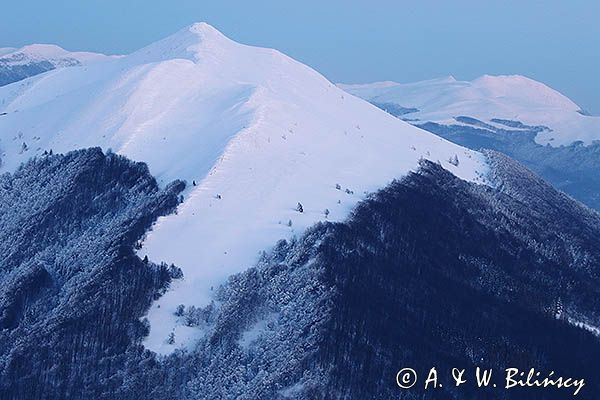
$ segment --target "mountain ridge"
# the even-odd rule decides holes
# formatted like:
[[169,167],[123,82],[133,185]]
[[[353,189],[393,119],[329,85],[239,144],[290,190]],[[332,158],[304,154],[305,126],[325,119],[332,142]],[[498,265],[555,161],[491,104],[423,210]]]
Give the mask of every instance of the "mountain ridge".
[[550,129],[538,133],[535,139],[538,144],[544,145],[549,144],[554,147],[565,146],[580,140],[587,146],[600,139],[600,117],[587,115],[576,103],[556,90],[543,83],[521,75],[484,75],[471,81],[460,81],[453,78],[442,78],[410,83],[398,83],[389,81],[370,84],[339,84],[340,87],[351,93],[375,103],[393,103],[403,107],[419,109],[408,117],[414,119],[442,124],[453,122],[455,118],[463,115],[476,118],[494,126],[494,119],[503,119],[517,121],[530,125],[544,125]]

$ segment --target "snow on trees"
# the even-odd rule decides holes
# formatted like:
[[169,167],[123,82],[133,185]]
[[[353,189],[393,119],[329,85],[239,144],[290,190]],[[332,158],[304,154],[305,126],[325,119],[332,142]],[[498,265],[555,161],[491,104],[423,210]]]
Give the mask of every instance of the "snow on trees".
[[458,166],[459,164],[459,160],[457,155],[455,154],[454,156],[450,157],[451,158],[447,161],[451,164],[455,166]]
[[175,336],[174,332],[170,332],[168,337],[167,340],[167,344],[173,345],[175,342]]
[[174,315],[180,317],[184,315],[185,307],[183,304],[179,304],[177,307],[175,312]]

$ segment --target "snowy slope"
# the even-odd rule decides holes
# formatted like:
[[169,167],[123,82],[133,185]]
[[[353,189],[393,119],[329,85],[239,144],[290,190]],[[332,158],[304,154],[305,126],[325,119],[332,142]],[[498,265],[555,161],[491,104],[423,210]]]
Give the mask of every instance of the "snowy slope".
[[17,50],[16,48],[6,47],[4,48],[0,48],[0,57],[5,55],[8,54],[15,52]]
[[[202,306],[210,302],[214,288],[230,275],[252,266],[262,250],[267,250],[279,239],[292,237],[319,220],[336,220],[343,219],[364,195],[415,169],[421,157],[436,161],[463,179],[482,183],[487,168],[482,156],[408,124],[339,89],[315,71],[274,50],[244,46],[230,40],[210,26],[201,22],[125,57],[84,67],[64,68],[0,88],[0,143],[3,171],[12,170],[28,158],[50,149],[56,152],[96,145],[144,162],[163,185],[175,178],[186,179],[189,185],[177,214],[158,220],[139,253],[153,260],[174,263],[183,269],[185,275],[148,312],[151,328],[146,347],[164,354],[179,346],[191,345],[202,332],[186,326],[172,314],[179,304]],[[170,332],[175,332],[176,344],[165,343]],[[300,201],[305,212],[294,210]]]
[[338,85],[350,93],[376,103],[391,103],[406,107],[418,108],[418,112],[409,114],[405,117],[445,124],[456,123],[453,119],[459,116],[469,116],[488,123],[494,118],[518,121],[528,125],[542,125],[551,128],[537,135],[536,142],[540,144],[550,144],[554,146],[567,145],[578,140],[590,145],[595,140],[600,140],[600,117],[583,115],[579,106],[562,94],[541,83],[522,76],[486,76],[470,81],[459,81],[451,77],[406,84],[391,82],[381,82],[369,84]]

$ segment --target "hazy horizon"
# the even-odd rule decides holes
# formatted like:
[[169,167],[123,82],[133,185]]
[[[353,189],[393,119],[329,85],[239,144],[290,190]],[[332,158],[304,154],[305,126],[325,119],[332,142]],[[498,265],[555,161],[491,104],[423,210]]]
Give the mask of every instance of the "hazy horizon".
[[231,1],[209,4],[188,0],[175,0],[166,4],[153,4],[137,0],[121,2],[114,0],[81,4],[74,0],[47,3],[35,0],[25,3],[12,3],[4,6],[5,15],[12,17],[0,24],[0,47],[19,47],[34,43],[52,43],[73,51],[92,51],[110,54],[126,54],[171,34],[191,23],[205,21],[236,41],[247,44],[275,48],[312,67],[335,83],[364,83],[389,80],[404,83],[453,75],[458,80],[471,80],[485,74],[498,75],[520,74],[541,81],[569,97],[585,110],[596,115],[600,115],[600,80],[595,75],[600,69],[600,54],[597,50],[597,39],[600,35],[600,24],[596,23],[600,10],[600,2],[577,0],[568,3],[556,1],[522,3],[517,1],[484,2],[461,0],[449,4],[428,0],[413,4],[389,1],[367,4],[356,1],[332,1],[324,4],[311,0],[296,4],[281,4],[263,0],[250,3]]

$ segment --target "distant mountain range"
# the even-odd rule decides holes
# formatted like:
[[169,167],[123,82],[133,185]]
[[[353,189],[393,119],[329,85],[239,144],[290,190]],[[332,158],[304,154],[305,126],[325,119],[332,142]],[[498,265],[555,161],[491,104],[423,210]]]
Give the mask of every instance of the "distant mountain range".
[[486,148],[498,150],[522,162],[560,189],[595,209],[600,210],[600,177],[594,172],[600,169],[600,117],[588,115],[570,99],[541,83],[522,76],[484,76],[473,81],[458,81],[452,77],[406,84],[387,82],[339,86],[400,118],[449,140],[475,150]]
[[69,52],[56,45],[35,44],[23,47],[19,49],[11,48],[0,48],[0,87],[8,84],[58,68],[73,66],[86,65],[112,58],[101,54],[84,52]]

